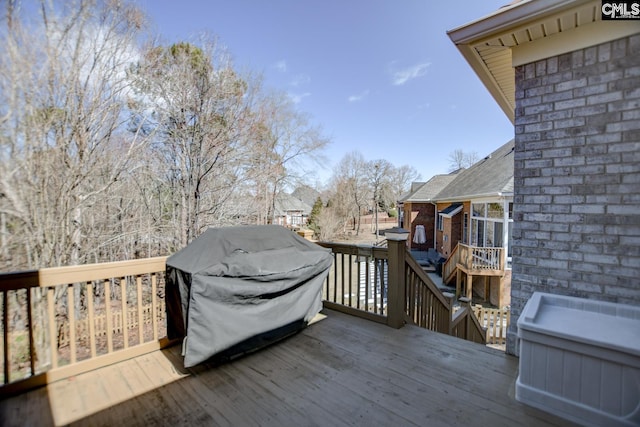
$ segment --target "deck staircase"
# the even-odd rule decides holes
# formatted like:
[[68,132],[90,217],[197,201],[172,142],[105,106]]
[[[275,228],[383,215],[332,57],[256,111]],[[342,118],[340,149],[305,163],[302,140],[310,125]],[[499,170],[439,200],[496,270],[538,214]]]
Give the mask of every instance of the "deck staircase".
[[488,294],[487,279],[491,277],[504,277],[505,273],[505,268],[504,249],[493,247],[477,247],[464,244],[458,243],[447,260],[443,265],[442,270],[442,274],[443,282],[448,285],[455,282],[456,290],[456,298],[461,294],[464,287],[464,295],[471,300],[472,296],[472,286],[467,286],[467,284],[472,284],[474,276],[481,276],[485,277],[485,284],[484,295],[486,300]]

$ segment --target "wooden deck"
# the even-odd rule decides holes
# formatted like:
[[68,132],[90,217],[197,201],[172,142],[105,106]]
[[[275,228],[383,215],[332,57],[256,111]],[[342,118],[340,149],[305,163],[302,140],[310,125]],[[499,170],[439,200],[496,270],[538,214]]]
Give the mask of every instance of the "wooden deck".
[[567,426],[566,421],[519,403],[513,398],[518,360],[494,349],[413,326],[406,326],[398,330],[373,322],[326,309],[326,318],[278,344],[218,367],[202,365],[186,371],[182,366],[179,346],[152,353],[68,379],[0,402],[0,426],[82,425],[126,426],[130,425],[283,426],[334,425],[405,426],[543,425]]

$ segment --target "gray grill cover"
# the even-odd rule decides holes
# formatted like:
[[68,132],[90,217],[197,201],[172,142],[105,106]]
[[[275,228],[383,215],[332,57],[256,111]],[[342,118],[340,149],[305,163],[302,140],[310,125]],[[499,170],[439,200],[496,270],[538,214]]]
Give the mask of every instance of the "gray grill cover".
[[183,350],[185,367],[193,366],[231,349],[238,353],[244,353],[274,340],[296,328],[306,325],[322,308],[321,292],[323,282],[327,276],[332,262],[331,252],[280,226],[269,225],[209,229],[186,247],[167,259],[167,322],[169,339],[184,337]]

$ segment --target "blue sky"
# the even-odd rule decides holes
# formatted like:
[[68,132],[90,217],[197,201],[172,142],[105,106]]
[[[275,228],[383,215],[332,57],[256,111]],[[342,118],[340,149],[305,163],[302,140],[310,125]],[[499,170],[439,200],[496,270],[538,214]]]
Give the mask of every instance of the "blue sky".
[[347,152],[358,150],[367,160],[386,159],[396,166],[407,164],[415,167],[425,180],[436,174],[449,172],[449,153],[457,149],[484,156],[513,138],[513,127],[447,36],[447,31],[493,12],[509,0],[462,0],[457,2],[425,0],[179,0],[137,0],[152,21],[152,27],[166,43],[194,40],[203,31],[216,35],[232,55],[237,69],[263,73],[267,87],[287,92],[297,103],[298,109],[311,115],[314,124],[321,125],[332,143],[325,151],[326,161],[316,172],[316,178],[324,182],[330,175],[333,168]]

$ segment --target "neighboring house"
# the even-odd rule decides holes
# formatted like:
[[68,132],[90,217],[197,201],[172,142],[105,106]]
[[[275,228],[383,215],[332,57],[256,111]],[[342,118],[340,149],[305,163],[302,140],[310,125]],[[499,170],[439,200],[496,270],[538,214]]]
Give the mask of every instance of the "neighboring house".
[[[401,198],[398,204],[400,215],[400,226],[408,230],[410,234],[408,239],[411,249],[425,251],[431,248],[435,248],[435,225],[436,213],[433,197],[451,182],[455,178],[458,170],[449,174],[436,175],[426,182],[419,182],[413,183],[410,192]],[[423,238],[416,238],[416,230],[420,226],[424,229]]]
[[602,20],[602,1],[548,0],[514,2],[488,16],[449,32],[450,37],[515,127],[513,237],[512,247],[511,324],[508,332],[507,353],[518,354],[517,321],[525,304],[535,291],[636,305],[640,304],[640,22],[636,20]]
[[456,294],[460,293],[464,281],[466,296],[472,297],[473,289],[491,303],[500,307],[510,305],[510,290],[511,274],[510,270],[513,194],[514,152],[513,139],[470,167],[458,173],[452,181],[431,199],[437,204],[436,233],[436,248],[441,255],[447,259],[442,271],[443,281],[447,283],[456,282]]
[[305,226],[312,209],[312,207],[292,195],[286,193],[282,193],[277,196],[275,201],[274,222],[276,224],[292,228],[299,228]]
[[[456,283],[456,297],[461,294],[464,286],[464,294],[471,299],[474,291],[493,305],[503,307],[510,304],[510,269],[513,193],[514,141],[510,141],[467,169],[462,169],[447,175],[437,175],[425,183],[413,183],[412,191],[401,200],[404,218],[409,218],[409,223],[400,225],[411,232],[408,241],[412,250],[436,250],[440,256],[447,259],[442,269],[443,281],[447,284]],[[424,227],[424,243],[419,238],[418,227]]]

